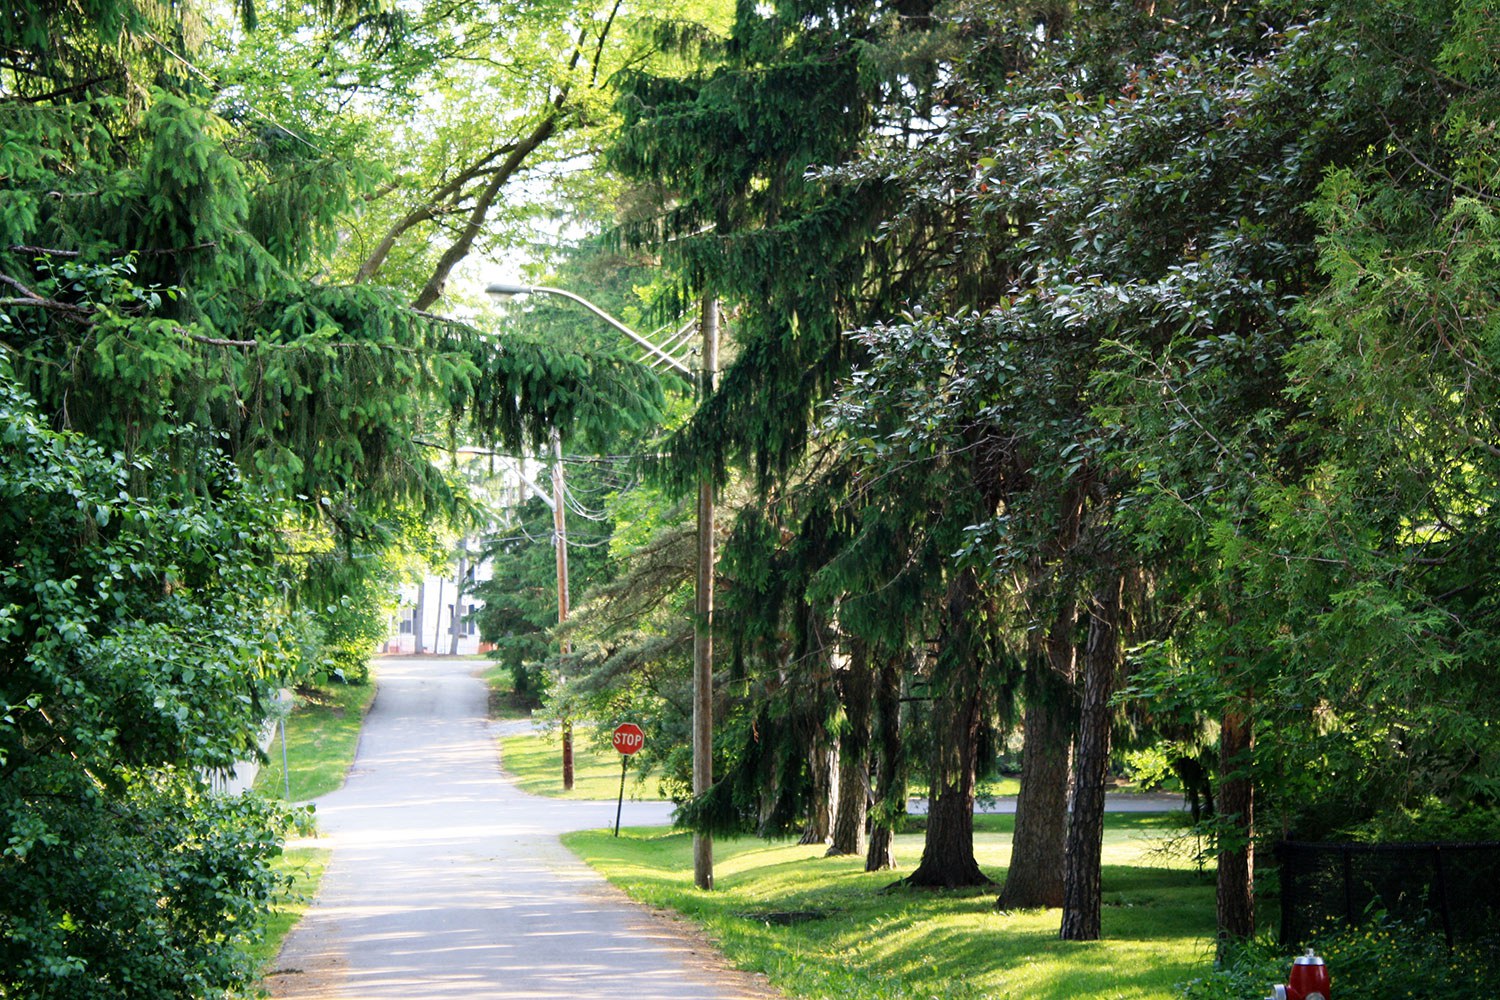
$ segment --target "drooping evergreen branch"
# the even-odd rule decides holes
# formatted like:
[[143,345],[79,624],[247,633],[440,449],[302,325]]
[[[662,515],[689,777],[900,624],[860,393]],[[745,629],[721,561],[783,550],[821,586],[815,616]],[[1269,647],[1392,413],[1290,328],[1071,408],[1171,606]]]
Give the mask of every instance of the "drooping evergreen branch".
[[[217,248],[220,244],[216,241],[206,241],[183,247],[134,249],[126,253],[139,256],[166,256]],[[83,252],[76,250],[69,250],[22,244],[13,244],[8,247],[12,252],[72,259],[80,257]]]

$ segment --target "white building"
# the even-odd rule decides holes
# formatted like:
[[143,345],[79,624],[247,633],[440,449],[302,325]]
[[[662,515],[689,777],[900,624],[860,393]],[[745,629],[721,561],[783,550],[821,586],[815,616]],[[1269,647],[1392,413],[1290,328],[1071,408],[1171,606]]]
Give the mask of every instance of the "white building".
[[461,558],[453,567],[464,575],[462,594],[457,586],[458,574],[449,577],[427,576],[419,583],[402,584],[399,608],[392,620],[390,633],[382,648],[385,653],[408,654],[466,655],[488,651],[493,646],[480,643],[474,614],[484,603],[473,595],[473,585],[491,578],[492,570],[487,559],[473,566]]
[[[461,540],[448,577],[428,576],[420,583],[402,584],[399,608],[393,619],[382,652],[405,654],[465,655],[490,651],[494,646],[480,643],[474,614],[484,603],[473,595],[474,585],[493,578],[493,568],[489,560],[469,561],[478,539]],[[486,498],[499,511],[521,503],[532,493],[553,504],[546,491],[529,477],[527,470],[528,459],[497,455],[484,449],[458,448],[459,465],[470,469],[469,486],[475,494]],[[508,515],[496,515],[497,522],[506,523]]]

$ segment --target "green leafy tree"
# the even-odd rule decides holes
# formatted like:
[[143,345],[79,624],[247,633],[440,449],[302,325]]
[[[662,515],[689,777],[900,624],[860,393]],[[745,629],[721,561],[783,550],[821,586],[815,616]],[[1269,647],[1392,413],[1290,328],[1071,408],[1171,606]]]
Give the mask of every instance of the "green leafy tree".
[[[464,506],[422,441],[465,429],[477,439],[522,446],[558,424],[592,434],[653,412],[661,400],[656,379],[621,354],[582,358],[525,336],[508,338],[413,311],[392,291],[320,284],[339,224],[369,176],[341,161],[339,134],[324,148],[317,122],[271,116],[255,99],[215,85],[196,61],[194,10],[111,2],[78,9],[24,3],[0,28],[0,382],[4,389],[0,589],[0,950],[0,993],[33,996],[220,996],[247,986],[251,972],[238,952],[276,888],[268,867],[283,821],[261,804],[215,797],[210,774],[252,755],[270,691],[300,676],[287,603],[322,614],[329,639],[350,642],[370,625],[368,591],[320,601],[318,590],[386,546],[413,508],[440,515]],[[341,555],[308,576],[285,543],[304,536]]]
[[0,540],[7,554],[0,576],[0,894],[0,992],[20,996],[101,997],[140,993],[176,997],[210,996],[249,985],[257,974],[238,949],[257,935],[257,918],[280,887],[270,868],[284,821],[269,804],[209,795],[207,776],[257,754],[255,736],[275,691],[297,667],[288,637],[281,632],[281,589],[274,569],[279,507],[245,488],[232,468],[214,458],[203,431],[187,425],[176,433],[203,458],[196,473],[216,491],[213,500],[177,492],[170,461],[110,453],[75,433],[53,431],[0,357]]

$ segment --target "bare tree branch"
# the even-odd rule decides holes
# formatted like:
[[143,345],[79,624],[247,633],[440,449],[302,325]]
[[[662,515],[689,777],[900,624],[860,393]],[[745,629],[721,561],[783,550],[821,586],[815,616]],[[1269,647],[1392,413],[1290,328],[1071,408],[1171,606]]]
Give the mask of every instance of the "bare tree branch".
[[432,192],[422,205],[409,212],[388,230],[377,246],[360,266],[354,279],[355,283],[364,283],[371,279],[383,265],[400,237],[416,226],[436,218],[447,211],[444,204],[458,198],[467,184],[488,172],[492,163],[498,158],[512,152],[517,144],[506,143],[490,151],[461,171],[446,183]]
[[520,168],[531,154],[556,132],[567,91],[565,87],[553,107],[524,140],[517,144],[491,178],[478,198],[455,242],[443,253],[426,284],[413,303],[414,309],[425,310],[441,297],[448,277],[455,266],[467,256],[478,236],[492,206],[501,189]]

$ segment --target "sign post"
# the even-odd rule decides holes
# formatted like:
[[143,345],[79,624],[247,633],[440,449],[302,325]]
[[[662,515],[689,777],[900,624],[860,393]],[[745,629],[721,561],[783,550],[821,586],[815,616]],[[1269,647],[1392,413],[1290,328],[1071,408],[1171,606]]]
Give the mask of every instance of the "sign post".
[[613,745],[621,755],[622,767],[614,837],[619,835],[627,766],[630,756],[639,751],[644,745],[644,733],[636,723],[627,722],[618,726],[613,732]]

